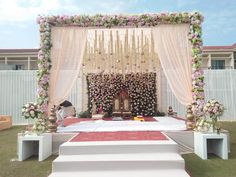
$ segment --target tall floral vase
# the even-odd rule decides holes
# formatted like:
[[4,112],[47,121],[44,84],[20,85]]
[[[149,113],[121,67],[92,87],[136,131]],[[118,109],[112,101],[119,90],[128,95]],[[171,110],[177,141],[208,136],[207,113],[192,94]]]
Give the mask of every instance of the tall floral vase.
[[218,120],[217,116],[211,116],[211,124],[208,131],[212,133],[217,133],[217,124]]

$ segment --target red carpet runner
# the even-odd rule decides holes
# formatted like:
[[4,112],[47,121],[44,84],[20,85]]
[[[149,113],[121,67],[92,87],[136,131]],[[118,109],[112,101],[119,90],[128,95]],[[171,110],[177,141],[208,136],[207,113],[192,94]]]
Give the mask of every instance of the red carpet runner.
[[116,132],[82,132],[75,136],[70,142],[92,141],[130,141],[137,140],[135,141],[142,140],[168,140],[166,136],[159,131],[120,131]]

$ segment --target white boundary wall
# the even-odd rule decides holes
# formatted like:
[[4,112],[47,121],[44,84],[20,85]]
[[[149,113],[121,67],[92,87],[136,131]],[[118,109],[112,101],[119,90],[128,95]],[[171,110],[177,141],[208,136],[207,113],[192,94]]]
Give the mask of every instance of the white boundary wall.
[[[236,121],[236,70],[205,70],[204,73],[205,78],[204,82],[206,83],[204,88],[205,90],[205,100],[207,101],[210,99],[215,99],[217,100],[224,105],[226,109],[224,113],[220,118],[220,120],[235,121]],[[161,73],[161,96],[162,96],[160,108],[161,111],[167,112],[168,106],[172,106],[175,112],[177,112],[180,117],[184,117],[186,113],[186,107],[179,103],[171,91],[169,86],[168,85],[164,75],[162,71]]]
[[[24,124],[28,123],[21,115],[21,108],[25,103],[30,102],[35,102],[36,98],[37,83],[36,82],[36,71],[11,71],[0,71],[0,115],[12,115],[13,119],[13,124]],[[224,115],[221,118],[221,120],[229,120],[236,121],[236,79],[236,70],[207,70],[204,72],[205,76],[205,81],[206,83],[205,88],[206,100],[214,98],[218,100],[223,103],[226,108]],[[178,102],[175,97],[172,93],[167,83],[163,73],[161,71],[161,78],[160,82],[162,99],[159,101],[160,107],[160,111],[166,112],[169,105],[177,112],[179,116],[184,117],[185,113],[185,107]],[[82,82],[82,78],[78,78],[77,82],[72,91],[70,95],[69,100],[75,105],[77,112],[79,112],[86,109],[87,98],[86,94],[86,81]]]
[[0,71],[0,115],[11,115],[13,118],[13,124],[24,124],[28,122],[25,119],[21,117],[21,109],[24,104],[28,102],[34,102],[36,99],[36,71],[11,71],[7,70],[9,71]]

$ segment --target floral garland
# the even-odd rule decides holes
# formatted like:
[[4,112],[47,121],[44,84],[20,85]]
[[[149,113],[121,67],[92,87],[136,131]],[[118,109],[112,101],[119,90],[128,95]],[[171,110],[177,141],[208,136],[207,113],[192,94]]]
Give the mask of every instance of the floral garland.
[[201,34],[202,36],[201,24],[202,20],[203,22],[203,18],[200,14],[196,14],[196,16],[194,16],[190,17],[190,29],[189,38],[191,42],[192,46],[192,58],[193,56],[192,65],[192,87],[193,87],[192,91],[193,103],[192,102],[194,114],[198,117],[202,116],[203,114],[203,108],[205,99],[204,92],[204,81],[203,70],[199,67],[201,67],[202,59],[202,41]]
[[121,74],[104,74],[100,73],[98,74],[88,74],[87,76],[89,99],[88,107],[90,111],[94,102],[96,104],[96,108],[97,112],[101,106],[104,112],[111,113],[112,109],[113,100],[115,96],[119,94],[123,90],[127,90],[130,99],[131,109],[132,114],[134,115],[153,116],[156,112],[157,101],[156,98],[156,73],[132,73],[123,75]]
[[156,26],[160,24],[177,24],[186,23],[190,24],[190,28],[189,39],[192,45],[192,57],[193,55],[192,66],[193,71],[192,74],[192,84],[193,88],[192,93],[193,99],[194,113],[197,115],[201,115],[202,113],[204,102],[204,92],[203,88],[204,84],[203,79],[204,81],[203,73],[200,68],[202,57],[201,55],[202,51],[201,26],[201,22],[203,21],[203,17],[200,13],[196,12],[190,13],[185,12],[181,13],[166,13],[154,14],[132,15],[96,15],[94,16],[82,15],[66,16],[68,15],[58,16],[38,16],[37,22],[40,26],[40,49],[38,55],[38,68],[39,68],[37,76],[38,78],[38,97],[37,102],[41,108],[41,110],[45,113],[44,116],[46,119],[48,107],[48,92],[49,86],[48,82],[50,73],[51,66],[50,51],[52,46],[51,37],[51,26],[67,26],[90,27],[105,27],[109,28],[119,26],[126,27],[124,26],[137,27],[149,27]]
[[51,25],[47,23],[40,23],[40,49],[38,53],[38,66],[37,77],[38,87],[37,92],[38,96],[37,99],[37,103],[40,107],[42,112],[44,113],[42,117],[46,122],[46,120],[48,108],[49,90],[49,79],[51,66],[50,54],[50,50],[52,45],[51,40]]

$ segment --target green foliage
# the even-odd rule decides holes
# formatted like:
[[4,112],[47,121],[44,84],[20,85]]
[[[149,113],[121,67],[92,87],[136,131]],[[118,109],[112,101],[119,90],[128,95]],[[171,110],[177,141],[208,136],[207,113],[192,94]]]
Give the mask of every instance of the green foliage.
[[78,114],[78,117],[81,118],[91,118],[91,114],[89,110],[85,110],[87,111],[83,111]]
[[157,111],[155,114],[155,116],[159,116],[160,117],[165,116],[165,114],[166,113],[162,112]]
[[41,162],[38,161],[38,156],[33,156],[30,158],[22,162],[17,161],[17,133],[22,132],[25,130],[25,126],[13,126],[12,128],[2,131],[0,131],[0,177],[44,177],[48,176],[51,172],[51,166],[52,162],[56,157],[54,155]]

